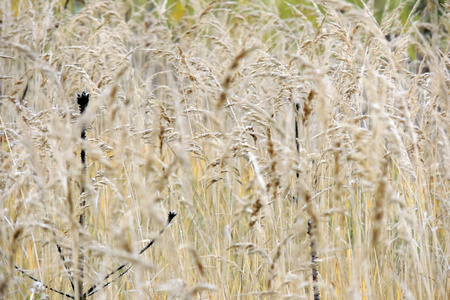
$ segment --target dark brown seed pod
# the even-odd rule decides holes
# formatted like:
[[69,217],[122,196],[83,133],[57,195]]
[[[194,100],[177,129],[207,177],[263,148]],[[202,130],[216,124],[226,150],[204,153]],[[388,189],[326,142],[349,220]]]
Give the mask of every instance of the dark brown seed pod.
[[81,115],[85,110],[88,105],[89,101],[89,93],[87,93],[84,91],[80,94],[81,93],[77,93],[77,102],[79,106],[80,110]]

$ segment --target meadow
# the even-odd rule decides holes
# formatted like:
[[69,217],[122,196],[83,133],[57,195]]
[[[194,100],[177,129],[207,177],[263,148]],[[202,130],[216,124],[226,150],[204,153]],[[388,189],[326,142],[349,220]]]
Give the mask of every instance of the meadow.
[[[414,1],[272,0],[250,1],[163,0],[0,1],[0,299],[449,299],[450,283],[450,3],[445,1]],[[88,92],[90,101],[82,114],[76,100]],[[106,280],[104,278],[124,263],[125,267]],[[177,214],[168,225],[167,218],[172,210]]]

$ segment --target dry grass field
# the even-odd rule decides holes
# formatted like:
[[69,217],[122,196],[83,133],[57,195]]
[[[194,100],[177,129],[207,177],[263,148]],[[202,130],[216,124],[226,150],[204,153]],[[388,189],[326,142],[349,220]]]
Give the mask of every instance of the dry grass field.
[[[445,1],[323,1],[301,0],[221,1],[191,0],[53,1],[1,0],[0,5],[0,298],[7,299],[345,299],[450,299],[450,3]],[[80,114],[76,96],[86,90],[91,99],[84,113]],[[119,278],[94,293],[86,293],[93,284],[106,285],[114,276]],[[104,282],[103,278],[122,264],[127,265]],[[167,227],[168,211],[176,211],[177,215]],[[81,148],[88,155],[84,166],[80,159]],[[141,249],[153,239],[155,243],[140,255]],[[79,137],[85,127],[86,139]]]

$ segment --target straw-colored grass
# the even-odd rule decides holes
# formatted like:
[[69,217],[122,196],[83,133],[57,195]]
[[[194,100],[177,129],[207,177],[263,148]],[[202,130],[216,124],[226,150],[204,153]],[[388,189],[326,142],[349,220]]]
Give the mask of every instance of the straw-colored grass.
[[[444,1],[388,1],[385,7],[341,1],[241,1],[88,1],[47,1],[1,1],[0,76],[0,298],[13,299],[61,298],[14,269],[15,265],[48,286],[74,296],[70,282],[82,261],[84,268],[84,291],[124,262],[133,264],[129,272],[91,297],[101,299],[242,299],[271,298],[313,299],[313,269],[317,268],[320,299],[448,299],[450,288],[450,97],[449,53],[450,5]],[[87,111],[80,116],[75,96],[84,90],[91,94]],[[170,210],[178,212],[173,224],[158,237]],[[79,156],[82,146],[87,152],[86,179]],[[154,237],[156,243],[140,257],[139,250]],[[86,125],[87,140],[80,139],[81,128]],[[79,226],[80,213],[85,213],[85,226]],[[86,180],[86,194],[80,196],[82,182]],[[84,197],[88,205],[83,211],[80,207]],[[62,248],[63,261],[56,245]]]

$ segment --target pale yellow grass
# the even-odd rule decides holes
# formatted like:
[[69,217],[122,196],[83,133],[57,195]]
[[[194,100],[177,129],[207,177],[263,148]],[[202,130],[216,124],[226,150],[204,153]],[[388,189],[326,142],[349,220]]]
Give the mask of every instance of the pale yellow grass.
[[[74,296],[69,280],[77,266],[77,254],[84,256],[84,290],[124,262],[133,264],[131,271],[92,297],[100,299],[241,299],[272,298],[313,299],[311,239],[315,240],[321,299],[449,299],[450,196],[449,7],[429,4],[429,21],[414,16],[415,10],[404,26],[400,21],[400,10],[385,15],[379,25],[370,4],[359,7],[338,0],[291,6],[291,17],[282,19],[275,1],[182,1],[187,10],[171,8],[163,1],[152,1],[140,7],[131,1],[89,1],[77,14],[64,9],[61,2],[19,1],[17,16],[9,1],[1,1],[0,84],[1,99],[0,154],[0,298],[17,299],[60,296],[47,290],[39,292],[34,282],[14,269],[14,264],[47,285]],[[86,225],[79,226],[82,167],[79,156],[80,147],[85,147],[88,155]],[[75,93],[86,90],[92,98],[85,114],[80,118]],[[170,209],[178,213],[173,225],[158,237]],[[154,237],[157,242],[141,256],[137,256],[140,249]],[[87,123],[87,141],[79,139],[82,125]],[[62,246],[67,268],[58,254],[56,245]],[[308,220],[313,220],[314,230],[308,235]]]

